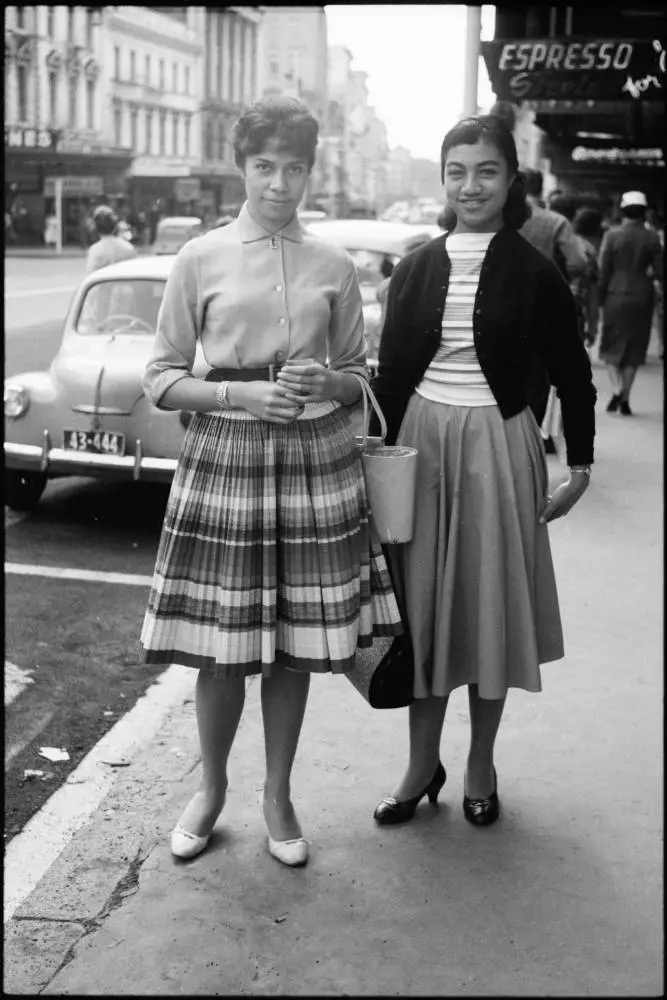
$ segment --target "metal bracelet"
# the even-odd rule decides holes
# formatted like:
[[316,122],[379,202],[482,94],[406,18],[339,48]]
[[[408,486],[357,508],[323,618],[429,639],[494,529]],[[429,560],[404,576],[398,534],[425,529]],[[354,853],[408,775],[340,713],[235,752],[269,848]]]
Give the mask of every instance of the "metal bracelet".
[[230,404],[228,400],[228,395],[229,381],[221,381],[218,386],[215,393],[215,398],[217,406],[221,409],[226,409],[230,408]]
[[586,474],[590,478],[592,470],[591,465],[574,465],[569,467],[569,472],[582,472]]

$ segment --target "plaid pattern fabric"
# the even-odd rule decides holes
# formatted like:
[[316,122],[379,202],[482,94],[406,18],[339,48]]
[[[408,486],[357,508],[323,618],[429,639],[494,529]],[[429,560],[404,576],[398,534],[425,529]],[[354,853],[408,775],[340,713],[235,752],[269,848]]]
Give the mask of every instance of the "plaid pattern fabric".
[[268,675],[274,659],[294,670],[345,672],[354,666],[356,648],[372,645],[373,637],[401,634],[400,617],[381,545],[372,539],[361,460],[353,440],[347,408],[313,403],[293,424],[281,425],[261,421],[245,411],[196,413],[187,431],[166,511],[153,582],[141,636],[146,663],[176,663],[210,670],[219,676]]

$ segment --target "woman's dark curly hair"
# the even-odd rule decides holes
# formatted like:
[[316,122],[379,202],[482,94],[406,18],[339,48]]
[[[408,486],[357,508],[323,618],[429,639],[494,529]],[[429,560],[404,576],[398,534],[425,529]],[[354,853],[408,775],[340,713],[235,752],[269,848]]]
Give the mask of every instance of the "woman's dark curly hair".
[[[524,174],[519,170],[517,151],[513,136],[499,116],[490,115],[467,117],[458,122],[445,136],[441,149],[441,179],[444,185],[445,170],[447,155],[451,148],[460,145],[473,145],[481,141],[488,141],[494,145],[506,163],[510,174],[514,173],[515,177],[509,189],[507,198],[503,211],[503,220],[508,227],[518,230],[531,215],[531,209],[526,200]],[[451,232],[456,227],[456,212],[448,205],[445,211],[444,228]]]
[[310,171],[314,163],[318,137],[319,124],[311,110],[305,103],[295,98],[281,95],[263,98],[245,110],[235,124],[233,132],[233,146],[236,165],[242,170],[245,165],[246,156],[260,154],[270,140],[278,140],[278,149],[289,152],[305,160]]

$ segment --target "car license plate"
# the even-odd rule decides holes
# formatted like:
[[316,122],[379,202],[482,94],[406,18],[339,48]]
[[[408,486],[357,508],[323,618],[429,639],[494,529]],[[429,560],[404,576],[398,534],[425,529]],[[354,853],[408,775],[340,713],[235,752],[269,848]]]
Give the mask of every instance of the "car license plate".
[[64,439],[64,449],[74,451],[121,456],[125,454],[125,435],[112,432],[71,430],[67,429],[63,431]]

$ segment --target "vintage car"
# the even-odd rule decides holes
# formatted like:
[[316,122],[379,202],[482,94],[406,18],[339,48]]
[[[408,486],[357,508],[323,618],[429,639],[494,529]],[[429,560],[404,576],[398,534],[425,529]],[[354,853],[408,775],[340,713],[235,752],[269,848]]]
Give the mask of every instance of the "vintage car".
[[308,231],[321,238],[345,247],[353,258],[358,272],[362,292],[364,321],[368,358],[373,363],[377,358],[377,350],[381,329],[381,307],[377,300],[377,289],[383,279],[381,268],[384,257],[395,264],[410,251],[431,240],[434,234],[427,225],[423,228],[398,222],[387,222],[368,219],[340,219],[312,222],[305,225]]
[[[33,371],[6,379],[4,389],[5,435],[5,504],[16,510],[30,510],[37,504],[49,478],[71,475],[170,482],[190,414],[157,410],[144,395],[140,381],[153,344],[158,311],[175,256],[141,256],[102,268],[85,277],[69,308],[59,351],[47,371]],[[200,352],[195,362],[194,373],[202,376],[208,368]]]
[[155,240],[151,247],[151,253],[156,254],[175,254],[192,238],[205,232],[201,218],[194,216],[175,216],[173,217],[165,217],[158,222]]

